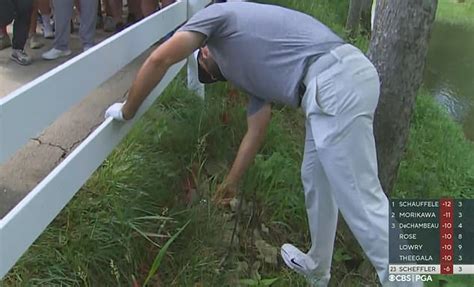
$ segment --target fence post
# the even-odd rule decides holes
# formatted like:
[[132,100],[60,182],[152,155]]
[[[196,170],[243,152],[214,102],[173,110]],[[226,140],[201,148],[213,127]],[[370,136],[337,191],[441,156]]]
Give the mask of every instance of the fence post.
[[[188,89],[192,90],[196,92],[200,98],[204,99],[205,93],[204,85],[199,82],[198,77],[198,66],[196,58],[197,52],[196,50],[193,54],[188,57],[187,66],[187,81]],[[187,19],[189,19],[198,11],[203,8],[202,5],[203,0],[187,0]]]

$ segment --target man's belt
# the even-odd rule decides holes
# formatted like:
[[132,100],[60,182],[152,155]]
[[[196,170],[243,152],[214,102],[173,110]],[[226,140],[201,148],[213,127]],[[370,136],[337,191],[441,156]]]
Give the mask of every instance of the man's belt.
[[308,63],[306,71],[304,74],[299,86],[299,95],[300,107],[301,105],[301,101],[306,91],[306,87],[311,80],[319,74],[323,72],[339,61],[343,55],[352,51],[357,48],[349,44],[344,44],[336,47],[327,52],[319,57]]

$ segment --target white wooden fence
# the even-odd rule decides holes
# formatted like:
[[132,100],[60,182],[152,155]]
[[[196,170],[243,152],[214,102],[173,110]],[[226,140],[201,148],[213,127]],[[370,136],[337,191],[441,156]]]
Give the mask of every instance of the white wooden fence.
[[[30,139],[35,137],[60,115],[71,107],[150,47],[155,42],[186,21],[194,13],[209,4],[210,0],[180,0],[140,22],[109,38],[97,45],[18,89],[0,100],[0,165],[9,158]],[[129,131],[134,123],[151,105],[187,62],[182,61],[171,68],[160,83],[152,92],[140,108],[134,120],[124,123],[118,123],[108,118],[93,132],[0,221],[0,279],[5,276],[18,260],[106,158],[114,148]],[[188,60],[188,83],[202,92],[202,86],[196,85],[196,62],[191,56]]]

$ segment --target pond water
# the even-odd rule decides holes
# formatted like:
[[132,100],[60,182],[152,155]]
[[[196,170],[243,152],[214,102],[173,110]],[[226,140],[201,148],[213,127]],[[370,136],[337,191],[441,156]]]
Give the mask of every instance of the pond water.
[[455,120],[462,124],[464,132],[467,138],[474,142],[474,28],[440,22],[436,22],[433,29],[427,60],[424,77],[424,84],[437,100],[449,113]]

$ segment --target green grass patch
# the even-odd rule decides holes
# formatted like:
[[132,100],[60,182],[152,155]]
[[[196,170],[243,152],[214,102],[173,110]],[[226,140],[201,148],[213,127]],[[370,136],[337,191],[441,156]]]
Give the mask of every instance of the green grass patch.
[[333,1],[329,0],[306,1],[296,0],[257,0],[256,2],[277,5],[285,7],[305,13],[314,17],[323,23],[330,26],[334,31],[340,35],[344,35],[344,26],[346,21],[349,4],[348,0]]
[[438,7],[436,17],[437,21],[445,22],[453,24],[459,24],[474,28],[474,0],[466,0],[462,1],[454,0],[438,0]]
[[[181,74],[167,89],[165,93],[103,164],[23,257],[1,284],[8,286],[46,285],[51,286],[130,286],[136,282],[143,283],[155,259],[164,246],[170,247],[167,253],[159,255],[160,267],[149,285],[163,284],[167,286],[192,286],[201,282],[206,286],[222,286],[223,281],[231,285],[241,279],[252,279],[248,269],[245,273],[239,272],[237,264],[221,266],[221,261],[227,251],[232,228],[222,213],[210,204],[211,195],[225,174],[234,156],[246,128],[245,97],[237,94],[233,102],[226,98],[228,90],[226,85],[218,85],[209,89],[204,102],[185,89],[185,80]],[[282,240],[292,236],[301,241],[308,241],[305,232],[306,217],[299,179],[299,167],[302,153],[303,133],[300,121],[303,115],[283,109],[276,109],[266,142],[255,164],[244,181],[242,188],[249,197],[258,196],[261,217],[271,230],[278,230]],[[202,200],[187,206],[189,178]],[[236,251],[230,262],[244,262],[247,255]],[[167,243],[188,220],[189,224],[171,244]],[[278,273],[276,268],[261,267],[262,274],[269,272]],[[289,280],[303,281],[292,273]],[[273,278],[260,278],[265,282]],[[225,112],[227,121],[222,120]]]
[[428,92],[422,91],[417,99],[415,113],[411,125],[409,144],[399,171],[399,176],[393,196],[404,198],[438,198],[444,196],[456,198],[474,198],[474,145],[466,139],[460,125],[452,121],[448,114],[439,106]]

